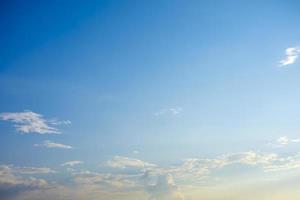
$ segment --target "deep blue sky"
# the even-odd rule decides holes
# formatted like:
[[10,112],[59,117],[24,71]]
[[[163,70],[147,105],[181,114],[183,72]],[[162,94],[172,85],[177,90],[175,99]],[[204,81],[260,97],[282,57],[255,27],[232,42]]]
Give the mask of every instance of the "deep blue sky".
[[[100,151],[99,143],[110,144],[104,151],[132,151],[128,149],[161,145],[172,146],[170,151],[178,145],[190,145],[203,146],[202,141],[212,143],[217,140],[228,140],[269,139],[265,132],[272,136],[291,129],[300,128],[292,121],[300,107],[295,104],[299,99],[298,90],[298,69],[280,70],[276,68],[285,48],[297,44],[300,31],[298,25],[297,1],[278,1],[271,3],[267,1],[236,2],[214,1],[158,1],[154,2],[138,1],[121,2],[117,1],[92,1],[83,5],[81,1],[51,1],[47,2],[31,1],[27,2],[21,1],[3,4],[1,17],[1,93],[1,110],[15,112],[28,109],[46,116],[72,120],[73,124],[61,138],[76,143],[89,153],[89,149],[81,145],[81,137]],[[174,119],[154,119],[152,114],[158,110],[177,106],[185,108],[181,116]],[[8,139],[15,136],[11,133],[4,133],[1,137]],[[178,135],[172,141],[168,139],[174,135]],[[121,141],[126,138],[130,139],[125,144]],[[285,112],[277,116],[276,111]],[[4,132],[14,132],[10,128]]]

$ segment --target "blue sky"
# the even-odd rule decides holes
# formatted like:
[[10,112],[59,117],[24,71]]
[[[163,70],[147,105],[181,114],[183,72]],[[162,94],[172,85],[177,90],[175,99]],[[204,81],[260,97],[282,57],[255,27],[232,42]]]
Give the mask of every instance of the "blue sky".
[[[300,53],[299,2],[290,0],[284,1],[264,1],[58,1],[14,1],[1,3],[0,69],[0,196],[9,199],[40,199],[38,191],[46,185],[57,188],[57,194],[75,190],[72,185],[87,185],[78,198],[93,200],[92,192],[95,186],[98,192],[93,195],[98,199],[105,191],[106,199],[120,199],[114,193],[116,183],[122,179],[122,184],[135,184],[132,188],[122,188],[122,199],[200,199],[221,199],[225,189],[243,187],[240,193],[227,199],[238,199],[244,190],[260,190],[260,180],[254,178],[258,174],[268,180],[275,179],[280,182],[269,184],[268,190],[283,184],[293,194],[288,197],[292,200],[298,195],[289,184],[295,183],[290,178],[300,165],[299,150],[300,70],[298,57]],[[16,192],[12,186],[13,195],[1,187],[10,178],[13,186],[26,185],[24,190]],[[154,189],[140,181],[150,179],[154,172],[157,179]],[[276,197],[269,194],[268,199],[287,198],[287,191],[283,189]],[[242,181],[248,175],[257,187],[252,188]],[[27,178],[29,168],[35,171],[28,174],[41,182],[34,183]],[[44,199],[63,198],[53,195],[52,190],[47,190],[48,196]],[[220,191],[213,195],[207,190],[210,186]],[[91,183],[90,178],[106,184]],[[231,177],[230,185],[226,180]],[[273,171],[271,175],[264,171]]]

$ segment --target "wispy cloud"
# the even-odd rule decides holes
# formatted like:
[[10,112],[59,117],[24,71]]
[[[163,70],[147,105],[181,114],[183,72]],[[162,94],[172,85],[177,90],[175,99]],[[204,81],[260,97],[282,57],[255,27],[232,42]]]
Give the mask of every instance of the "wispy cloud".
[[277,139],[278,144],[283,145],[288,145],[290,143],[299,143],[300,142],[300,138],[296,138],[292,139],[285,136],[284,136],[282,137],[281,137]]
[[73,174],[74,178],[74,182],[79,185],[82,185],[96,187],[108,190],[123,190],[136,187],[137,182],[136,179],[138,176],[134,175],[122,174],[118,174],[102,173],[87,171],[81,171],[81,172]]
[[154,113],[154,116],[169,115],[178,115],[182,112],[183,108],[179,107],[171,107],[173,108],[163,109],[158,111]]
[[20,174],[45,174],[54,173],[57,172],[49,168],[43,167],[44,168],[30,167],[16,167],[10,166],[12,171],[15,173]]
[[280,65],[283,66],[287,65],[294,64],[298,58],[300,54],[300,47],[290,47],[285,50],[286,56],[283,60],[280,61]]
[[259,167],[263,169],[267,166],[271,166],[274,161],[278,160],[278,155],[271,153],[260,153],[252,151],[248,151],[246,152],[237,153],[231,154],[226,154],[218,156],[214,158],[195,158],[185,159],[182,165],[165,169],[163,170],[175,175],[178,178],[186,180],[186,179],[195,180],[200,180],[206,178],[215,170],[220,170],[228,166],[239,164],[243,165],[247,165],[255,167]]
[[54,148],[68,149],[72,149],[73,147],[69,145],[59,143],[53,142],[49,140],[45,140],[42,144],[34,144],[34,146],[39,147]]
[[83,164],[83,162],[78,160],[72,160],[74,161],[69,161],[62,164],[62,166],[67,166],[72,167],[76,165]]
[[55,127],[54,126],[62,124],[69,124],[72,122],[68,121],[49,120],[43,119],[43,115],[33,112],[29,110],[25,110],[24,112],[5,112],[0,114],[0,119],[6,121],[10,121],[14,123],[14,126],[18,132],[26,134],[27,133],[49,134],[60,134],[61,132]]
[[276,141],[272,143],[268,143],[267,145],[271,147],[278,148],[286,146],[292,143],[300,143],[300,138],[289,138],[286,136],[281,136],[283,137],[279,137]]
[[139,169],[150,168],[155,167],[156,165],[151,163],[145,162],[141,160],[137,159],[120,156],[115,156],[113,159],[106,162],[105,165],[106,166],[114,168],[141,168]]

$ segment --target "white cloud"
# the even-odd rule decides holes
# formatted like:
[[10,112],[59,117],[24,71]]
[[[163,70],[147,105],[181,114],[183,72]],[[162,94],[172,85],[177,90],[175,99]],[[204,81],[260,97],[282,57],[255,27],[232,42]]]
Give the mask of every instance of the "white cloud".
[[76,165],[83,164],[83,162],[78,160],[72,160],[74,161],[69,161],[62,164],[62,166],[68,166],[72,167]]
[[105,165],[114,168],[137,168],[141,169],[148,168],[156,167],[156,165],[151,163],[145,162],[141,160],[137,159],[120,156],[115,156],[113,159],[106,162]]
[[226,154],[218,156],[215,158],[192,158],[184,160],[183,164],[179,166],[169,168],[164,171],[174,174],[176,178],[187,180],[187,179],[192,180],[201,180],[208,177],[214,170],[219,170],[227,166],[238,164],[254,166],[263,168],[263,169],[267,166],[269,166],[278,159],[278,155],[271,153],[259,153],[252,151],[243,152],[232,154]]
[[[215,184],[214,180],[222,181],[222,177],[216,177],[224,171],[226,172],[227,168],[232,166],[236,169],[234,165],[248,165],[247,170],[252,170],[256,174],[258,169],[265,173],[261,176],[271,177],[279,175],[285,175],[283,171],[295,170],[294,172],[298,173],[300,169],[300,153],[288,156],[281,156],[271,153],[265,153],[253,151],[248,151],[239,153],[225,154],[210,158],[194,158],[184,160],[181,164],[162,167],[141,160],[118,156],[109,161],[105,162],[105,165],[113,167],[114,169],[109,169],[110,173],[104,172],[95,172],[71,169],[69,172],[71,184],[64,185],[64,183],[49,183],[45,180],[27,176],[38,174],[55,173],[50,168],[23,167],[15,167],[11,165],[0,165],[0,199],[5,199],[2,195],[14,194],[19,193],[23,195],[22,191],[30,192],[35,197],[26,199],[42,199],[37,197],[33,190],[42,193],[49,191],[49,188],[56,189],[60,187],[68,188],[72,191],[76,192],[80,189],[87,189],[93,193],[93,198],[89,198],[89,194],[85,193],[75,199],[99,199],[99,195],[93,192],[105,192],[107,195],[118,194],[120,195],[110,198],[100,195],[100,199],[147,199],[142,195],[147,195],[150,200],[183,200],[184,196],[180,189],[184,190],[190,186],[200,184],[207,183],[209,188],[211,183]],[[62,166],[70,167],[83,162],[76,160],[66,162]],[[122,198],[129,193],[141,194],[141,197],[129,198]],[[52,198],[47,199],[74,199],[69,193],[60,198],[56,198],[51,194]],[[143,170],[132,170],[134,167]],[[122,169],[128,167],[128,171]],[[8,199],[16,199],[14,196]],[[186,196],[189,193],[185,192]]]
[[298,153],[298,154],[286,157],[283,157],[276,159],[276,161],[271,164],[264,167],[265,171],[272,172],[281,171],[285,171],[297,169],[300,169],[300,153]]
[[61,121],[57,119],[52,119],[47,121],[49,122],[49,123],[53,125],[68,125],[72,124],[70,120],[67,120]]
[[86,171],[81,171],[81,172],[73,174],[75,183],[81,185],[98,187],[103,189],[112,190],[123,190],[136,187],[136,182],[137,184],[136,178],[140,176],[135,175],[119,174],[101,173]]
[[300,138],[289,138],[286,136],[281,136],[283,137],[279,137],[274,143],[269,143],[266,145],[276,148],[278,148],[286,146],[292,143],[300,143]]
[[34,144],[34,146],[39,147],[54,148],[68,149],[72,149],[72,146],[59,143],[57,143],[47,140],[46,140],[41,144]]
[[158,111],[154,113],[154,116],[169,115],[177,115],[181,113],[183,109],[184,108],[178,107],[172,107],[174,108],[163,109]]
[[289,138],[285,136],[281,137],[276,141],[281,145],[287,145],[291,143],[299,143],[300,142],[300,138],[292,138],[294,139],[290,138]]
[[281,145],[287,145],[289,143],[289,139],[287,137],[283,136],[284,137],[281,137],[277,139],[277,143]]
[[285,57],[284,59],[280,61],[280,65],[283,66],[287,65],[294,64],[298,58],[300,54],[300,48],[298,47],[290,47],[285,50],[286,55],[286,59]]
[[[210,180],[211,176],[213,176],[216,171],[220,172],[225,168],[234,165],[241,165],[252,166],[248,169],[260,169],[264,172],[285,171],[289,170],[300,169],[300,153],[292,156],[285,157],[281,157],[274,153],[266,153],[251,151],[237,153],[221,155],[213,158],[197,158],[185,159],[182,164],[174,166],[162,167],[140,160],[117,156],[112,160],[106,162],[105,165],[110,167],[122,169],[127,168],[134,168],[143,169],[143,172],[147,172],[157,174],[156,179],[157,179],[159,174],[163,175],[167,174],[171,175],[174,179],[185,182],[186,180],[198,182],[199,181]],[[135,173],[140,173],[140,171]]]
[[[43,118],[42,114],[35,113],[29,110],[25,110],[24,112],[20,112],[8,113],[10,112],[2,113],[0,115],[0,119],[5,121],[9,121],[13,122],[15,127],[18,132],[23,133],[28,133],[49,134],[58,134],[62,133],[56,128],[52,126],[62,124],[68,124],[71,122],[69,121],[62,121],[62,122],[55,120],[49,121]],[[49,124],[54,125],[50,126],[51,125]]]
[[12,171],[17,174],[44,174],[55,173],[55,171],[49,168],[45,168],[44,166],[44,168],[28,167],[16,167],[12,168]]

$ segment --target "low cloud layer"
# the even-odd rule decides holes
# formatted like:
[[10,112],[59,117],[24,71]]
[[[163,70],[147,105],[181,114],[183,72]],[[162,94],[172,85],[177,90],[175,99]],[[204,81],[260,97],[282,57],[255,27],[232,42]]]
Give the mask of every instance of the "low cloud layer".
[[[49,168],[27,167],[18,167],[11,165],[0,165],[0,199],[5,199],[14,200],[16,195],[29,195],[31,199],[37,199],[42,198],[47,199],[40,195],[43,193],[49,194],[48,199],[89,199],[96,200],[108,199],[112,200],[117,199],[131,199],[130,194],[139,195],[132,199],[146,200],[183,200],[187,194],[182,189],[189,185],[198,185],[200,183],[210,183],[211,180],[216,177],[216,172],[221,173],[229,167],[239,165],[249,166],[256,171],[260,169],[262,176],[269,174],[269,177],[273,177],[274,173],[279,174],[281,172],[300,169],[300,153],[283,157],[273,153],[264,153],[251,151],[237,153],[220,155],[213,158],[194,158],[186,159],[177,165],[161,166],[148,162],[133,158],[117,156],[105,162],[95,171],[80,169],[62,172],[67,176],[68,184],[62,183],[54,183],[38,177],[54,173],[60,173]],[[82,163],[82,161],[75,160],[66,162],[62,166],[71,167]],[[82,192],[82,196],[72,196],[72,192]],[[62,193],[57,196],[59,192],[68,191],[65,197]],[[90,191],[87,195],[86,191]],[[121,196],[113,196],[118,194]]]
[[49,186],[47,181],[43,179],[39,179],[34,177],[24,177],[19,174],[26,174],[47,173],[51,173],[53,172],[49,169],[43,168],[16,168],[10,165],[1,165],[0,168],[0,199],[2,200],[11,199],[21,193],[28,191],[38,190],[41,189],[46,188]]

